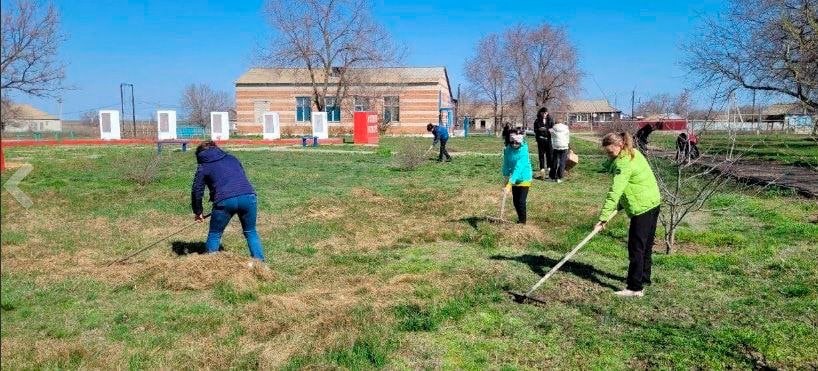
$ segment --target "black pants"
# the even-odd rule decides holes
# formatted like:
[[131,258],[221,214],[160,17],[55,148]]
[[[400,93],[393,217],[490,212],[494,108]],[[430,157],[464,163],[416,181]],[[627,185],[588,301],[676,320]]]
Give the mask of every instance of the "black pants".
[[554,149],[553,152],[552,161],[550,166],[549,177],[554,180],[562,179],[564,175],[565,165],[567,160],[568,150],[558,150]]
[[643,285],[651,283],[651,279],[652,251],[659,212],[659,205],[649,211],[631,218],[628,237],[628,244],[629,266],[626,282],[628,290],[639,291],[643,290]]
[[512,192],[513,203],[518,217],[518,223],[525,224],[527,215],[526,210],[526,205],[529,188],[528,186],[512,186],[511,192]]
[[444,157],[444,155],[447,160],[451,160],[451,156],[449,154],[446,149],[446,146],[447,140],[440,140],[440,145],[438,161],[442,161]]
[[547,169],[552,162],[553,152],[552,145],[550,139],[543,139],[537,138],[538,156],[540,169]]

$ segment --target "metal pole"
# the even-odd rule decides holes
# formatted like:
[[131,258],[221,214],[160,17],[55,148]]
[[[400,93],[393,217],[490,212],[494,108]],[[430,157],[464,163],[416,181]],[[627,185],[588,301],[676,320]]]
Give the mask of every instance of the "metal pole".
[[121,83],[120,85],[120,89],[121,107],[121,113],[124,117],[125,112],[124,111],[124,83]]
[[132,122],[133,126],[134,138],[136,138],[136,131],[135,110],[135,105],[134,88],[133,84],[129,84],[131,88],[132,107]]

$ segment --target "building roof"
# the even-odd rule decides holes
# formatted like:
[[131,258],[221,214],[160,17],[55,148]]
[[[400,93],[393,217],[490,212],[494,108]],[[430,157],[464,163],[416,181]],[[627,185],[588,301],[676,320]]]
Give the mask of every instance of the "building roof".
[[[385,83],[389,84],[410,83],[436,83],[444,79],[448,83],[448,77],[445,67],[395,67],[393,68],[353,68],[349,70],[347,75],[364,83]],[[236,85],[275,84],[298,84],[310,82],[309,70],[305,68],[252,68],[235,80]],[[323,80],[323,71],[317,71],[316,80]],[[338,77],[331,76],[329,81],[333,83],[338,81]]]
[[615,108],[606,100],[575,100],[568,103],[564,109],[564,112],[575,113],[581,113],[622,112]]
[[677,114],[673,113],[666,113],[662,114],[656,114],[650,115],[642,120],[648,121],[652,121],[673,120],[684,120],[685,118]]
[[809,109],[804,105],[800,103],[777,103],[769,106],[762,111],[762,115],[767,116],[779,116],[791,114],[805,114],[809,112]]
[[11,104],[11,118],[17,120],[58,120],[58,118],[48,114],[27,104]]

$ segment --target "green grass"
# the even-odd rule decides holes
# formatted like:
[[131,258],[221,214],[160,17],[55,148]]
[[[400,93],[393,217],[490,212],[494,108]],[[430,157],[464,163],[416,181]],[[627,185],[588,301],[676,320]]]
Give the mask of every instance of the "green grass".
[[[734,155],[741,155],[744,159],[751,160],[777,161],[784,164],[808,167],[818,168],[818,138],[808,135],[770,133],[755,134],[745,133],[736,135],[735,146],[731,148],[732,141],[730,136],[724,133],[706,133],[699,134],[700,141],[699,148],[702,153],[713,154],[726,154],[732,150]],[[649,139],[652,145],[668,149],[675,150],[676,133],[654,132]]]
[[[816,201],[770,192],[748,192],[728,186],[680,228],[676,253],[654,255],[654,282],[642,300],[621,300],[611,293],[622,286],[627,264],[627,219],[619,217],[537,292],[548,304],[539,306],[514,304],[505,291],[524,291],[591,230],[610,179],[596,171],[603,158],[593,142],[573,141],[581,162],[562,185],[537,181],[529,194],[527,226],[486,224],[479,218],[497,214],[501,184],[499,140],[490,137],[450,140],[454,163],[425,163],[412,172],[392,169],[393,157],[409,140],[428,145],[427,138],[384,138],[378,148],[330,146],[288,152],[229,149],[240,158],[259,195],[259,229],[273,280],[248,282],[246,267],[203,266],[194,271],[197,258],[176,258],[170,250],[172,242],[194,243],[204,240],[207,227],[198,224],[123,265],[106,268],[106,262],[157,240],[191,221],[188,192],[196,162],[191,152],[165,151],[156,180],[143,186],[126,179],[130,168],[155,154],[149,146],[4,149],[9,162],[31,162],[35,169],[20,185],[35,203],[26,211],[4,192],[2,199],[2,274],[0,278],[0,337],[3,369],[172,368],[301,369],[307,368],[388,369],[531,369],[554,368],[613,369],[638,368],[813,368],[818,366],[818,269],[816,265],[818,226],[808,220],[818,213]],[[231,256],[248,254],[237,220],[231,223],[222,243]],[[204,284],[175,288],[166,281],[185,280]],[[341,149],[350,153],[326,153],[321,149]],[[514,219],[509,200],[505,217]]]

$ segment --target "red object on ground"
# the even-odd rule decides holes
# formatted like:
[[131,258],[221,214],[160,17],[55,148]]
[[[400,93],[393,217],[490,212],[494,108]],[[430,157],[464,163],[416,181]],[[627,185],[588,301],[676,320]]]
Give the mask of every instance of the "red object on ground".
[[2,142],[4,141],[0,140],[0,171],[4,171],[5,169],[5,159],[2,144]]
[[378,144],[379,139],[378,130],[378,115],[374,112],[354,112],[353,117],[354,121],[353,138],[355,144]]

